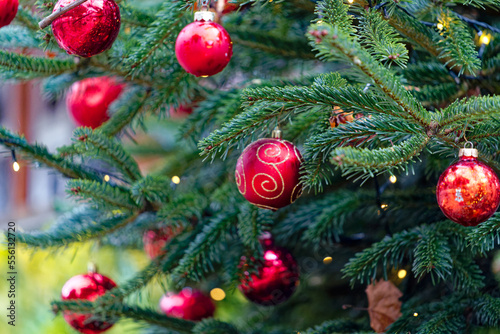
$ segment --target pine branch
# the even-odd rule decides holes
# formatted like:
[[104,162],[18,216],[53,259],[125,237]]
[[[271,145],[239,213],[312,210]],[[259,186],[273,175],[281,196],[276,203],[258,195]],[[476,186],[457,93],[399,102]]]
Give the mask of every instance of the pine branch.
[[489,326],[493,328],[498,328],[500,325],[500,298],[496,298],[489,295],[485,294],[476,300],[472,304],[476,317],[481,324]]
[[444,4],[452,4],[450,5],[458,4],[475,7],[477,8],[484,9],[487,7],[494,9],[500,9],[500,3],[496,0],[442,0],[444,1],[440,1]]
[[74,196],[77,196],[83,199],[88,199],[97,205],[110,206],[114,208],[121,208],[135,211],[141,208],[132,198],[129,192],[124,189],[117,186],[113,186],[106,182],[101,181],[79,180],[70,180],[67,184],[67,193]]
[[473,251],[478,253],[483,254],[495,248],[496,244],[500,244],[500,214],[496,214],[485,222],[479,225],[473,229],[471,229],[467,237],[467,241],[469,246]]
[[[128,213],[114,216],[110,218],[101,218],[96,221],[86,215],[77,217],[69,218],[69,222],[63,225],[58,223],[58,229],[52,229],[48,232],[17,233],[18,241],[29,246],[42,248],[67,246],[71,243],[78,242],[84,242],[93,239],[100,238],[113,232],[134,221],[139,215]],[[77,218],[76,223],[74,218]]]
[[473,97],[455,101],[449,106],[433,114],[435,121],[439,123],[441,129],[451,125],[457,125],[457,123],[465,123],[472,124],[487,121],[489,121],[489,116],[497,116],[500,105],[500,96],[483,96],[481,97]]
[[325,322],[320,325],[316,326],[315,327],[301,332],[303,334],[330,334],[351,333],[357,333],[361,330],[360,326],[353,322],[349,320],[331,320]]
[[161,176],[154,176],[148,175],[134,184],[131,189],[132,198],[134,199],[137,204],[148,202],[153,203],[164,203],[170,200],[172,195],[171,180],[165,177]]
[[245,203],[240,206],[240,212],[238,216],[238,234],[242,242],[248,249],[255,250],[261,250],[259,239],[263,232],[268,231],[273,224],[272,217],[267,210],[260,209],[248,203]]
[[452,259],[450,253],[450,249],[448,245],[448,240],[445,239],[443,235],[430,230],[422,229],[420,238],[415,247],[414,252],[413,272],[418,280],[427,274],[431,274],[431,278],[434,285],[441,279],[443,280],[451,274],[452,268]]
[[89,128],[85,128],[79,127],[74,132],[74,148],[77,153],[84,156],[97,157],[108,162],[119,170],[125,176],[128,181],[133,182],[139,180],[142,176],[136,161],[132,157],[129,153],[125,151],[123,147],[116,139],[105,136],[102,131]]
[[30,159],[34,160],[50,168],[52,168],[58,171],[64,175],[71,178],[80,178],[92,180],[100,180],[101,176],[81,165],[75,164],[68,161],[63,158],[50,154],[46,147],[36,144],[32,145],[27,143],[27,142],[23,137],[14,135],[5,128],[0,128],[0,144],[8,148],[18,150],[23,153],[23,155]]
[[199,322],[195,326],[192,331],[193,334],[236,334],[240,333],[233,325],[213,319],[204,319]]
[[327,0],[318,2],[316,7],[315,14],[323,17],[315,21],[323,20],[333,26],[336,26],[340,29],[347,34],[353,34],[357,31],[353,26],[353,21],[354,17],[349,14],[349,5],[345,4],[342,0]]

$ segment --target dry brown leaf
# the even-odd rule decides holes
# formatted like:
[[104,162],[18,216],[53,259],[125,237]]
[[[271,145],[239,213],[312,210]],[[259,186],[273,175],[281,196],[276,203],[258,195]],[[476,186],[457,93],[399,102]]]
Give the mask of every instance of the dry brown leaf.
[[370,318],[370,324],[373,330],[378,333],[384,332],[386,328],[396,321],[402,314],[400,311],[402,303],[398,299],[403,295],[401,292],[392,282],[381,280],[374,284],[370,284],[365,290],[368,298],[368,310]]

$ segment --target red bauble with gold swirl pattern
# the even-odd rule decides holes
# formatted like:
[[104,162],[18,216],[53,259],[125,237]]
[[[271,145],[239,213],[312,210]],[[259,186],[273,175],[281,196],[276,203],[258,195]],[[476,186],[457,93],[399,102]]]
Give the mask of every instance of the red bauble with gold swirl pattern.
[[436,192],[438,204],[445,215],[451,220],[464,226],[476,226],[490,218],[498,209],[500,202],[500,179],[492,168],[477,159],[477,150],[473,149],[461,149],[459,161],[448,167],[439,178]]
[[235,176],[237,185],[240,192],[250,203],[261,208],[276,210],[292,203],[302,194],[302,187],[299,181],[302,158],[300,153],[295,145],[285,140],[270,138],[267,138],[258,140],[247,146],[237,161]]

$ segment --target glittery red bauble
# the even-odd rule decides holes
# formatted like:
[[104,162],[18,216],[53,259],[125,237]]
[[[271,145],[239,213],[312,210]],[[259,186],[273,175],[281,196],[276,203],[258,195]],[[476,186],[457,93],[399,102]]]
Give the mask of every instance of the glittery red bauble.
[[160,255],[165,254],[164,248],[168,242],[180,229],[176,230],[169,226],[167,226],[162,228],[154,230],[149,230],[144,233],[143,238],[144,250],[152,260],[153,259]]
[[232,44],[230,36],[222,26],[213,22],[195,21],[182,29],[177,38],[175,46],[176,57],[181,66],[188,72],[196,76],[210,76],[218,73],[222,71],[230,61],[232,54]]
[[[65,283],[62,289],[62,300],[68,300],[81,299],[83,300],[94,301],[100,296],[104,295],[107,291],[115,287],[116,285],[111,279],[97,273],[91,273],[87,274],[74,276]],[[69,324],[78,331],[85,334],[96,334],[101,333],[109,329],[114,324],[97,320],[90,314],[84,314],[65,311],[64,314],[64,318],[68,324]]]
[[0,28],[9,25],[15,17],[17,13],[19,4],[18,0],[0,0]]
[[475,226],[485,221],[493,215],[499,207],[500,201],[500,180],[492,168],[472,157],[468,156],[462,156],[459,161],[448,167],[440,177],[437,186],[437,198],[438,204],[445,215],[451,220],[465,226]]
[[109,119],[108,110],[110,104],[118,98],[123,89],[123,85],[116,82],[113,78],[105,77],[97,77],[82,80],[74,83],[71,87],[68,93],[66,102],[69,113],[78,125],[87,127],[96,128]]
[[[53,33],[60,47],[65,50],[68,54],[74,54],[83,57],[90,57],[100,53],[110,48],[118,35],[120,28],[120,13],[118,5],[112,0],[89,0],[72,9],[59,17],[52,22],[52,27]],[[59,0],[54,8],[54,12],[74,2],[74,0]]]
[[[273,245],[272,240],[268,239],[263,241],[264,255],[262,263],[258,268],[258,274],[245,272],[239,288],[248,299],[258,304],[269,306],[279,304],[289,299],[292,295],[299,283],[299,272],[297,264],[292,255],[285,249]],[[246,258],[242,256],[242,265],[245,266]]]
[[179,318],[187,320],[197,321],[208,317],[212,317],[215,311],[215,306],[211,299],[198,290],[190,288],[184,288],[180,293],[166,293],[161,299],[159,305],[161,310],[168,316]]
[[262,208],[274,210],[284,207],[294,202],[302,193],[302,187],[299,182],[299,171],[302,159],[300,153],[294,145],[288,141],[271,138],[267,138],[258,140],[247,146],[237,161],[235,176],[237,185],[240,192],[250,203]]

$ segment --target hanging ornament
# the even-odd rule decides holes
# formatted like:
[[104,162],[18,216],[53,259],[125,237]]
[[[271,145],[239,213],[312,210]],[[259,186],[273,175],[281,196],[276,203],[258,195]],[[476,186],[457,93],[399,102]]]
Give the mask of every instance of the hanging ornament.
[[122,91],[124,85],[116,83],[115,79],[108,77],[97,77],[95,78],[89,78],[76,82],[71,86],[66,98],[67,109],[77,125],[82,126],[90,127],[94,129],[98,127],[103,123],[109,119],[108,110],[110,104],[118,98]]
[[[52,22],[52,31],[60,47],[65,50],[68,54],[74,54],[83,57],[90,57],[109,49],[117,37],[120,29],[120,13],[118,5],[112,0],[89,0],[63,14]],[[53,11],[57,12],[60,8],[70,5],[74,0],[59,0],[56,4]]]
[[[117,285],[111,279],[95,272],[95,268],[90,267],[88,274],[74,276],[65,283],[62,289],[62,300],[73,300],[77,299],[90,301],[94,301],[99,297],[105,294],[109,290],[113,289]],[[99,334],[109,329],[114,324],[94,319],[94,315],[90,314],[84,314],[67,311],[64,311],[64,317],[65,321],[78,331],[85,334]]]
[[214,75],[222,71],[230,61],[232,54],[232,44],[230,36],[222,26],[214,22],[215,14],[206,10],[208,0],[202,0],[203,7],[201,11],[195,12],[194,22],[188,25],[182,29],[177,38],[175,46],[175,51],[178,62],[187,72],[199,77],[204,77]]
[[144,250],[152,260],[158,256],[166,253],[164,248],[171,238],[181,231],[181,228],[174,229],[170,226],[165,226],[161,228],[154,230],[149,230],[144,233],[143,238]]
[[161,299],[159,305],[161,310],[168,316],[184,319],[185,320],[198,321],[204,318],[212,317],[215,311],[215,306],[211,299],[200,291],[187,287],[177,294],[170,292],[165,294]]
[[186,105],[182,104],[184,105],[180,105],[177,107],[172,107],[169,109],[169,113],[171,118],[176,119],[184,118],[191,114],[193,110],[194,105]]
[[12,22],[15,17],[17,13],[19,4],[18,0],[1,0],[0,3],[0,28],[8,25]]
[[[264,250],[264,255],[258,268],[258,274],[252,273],[245,271],[239,287],[240,291],[250,300],[255,303],[266,306],[276,305],[286,301],[291,297],[299,283],[299,272],[297,264],[294,258],[286,249],[275,246],[270,234],[266,233],[260,240]],[[242,262],[241,266],[244,268],[248,266],[246,257],[242,257]],[[253,262],[255,259],[249,259]]]
[[274,210],[284,207],[294,202],[302,193],[302,187],[299,181],[302,158],[296,146],[289,142],[281,139],[281,131],[276,128],[273,132],[273,138],[260,139],[247,146],[242,153],[237,162],[235,176],[239,192],[252,204],[262,208]]
[[478,160],[478,151],[472,147],[472,143],[469,142],[472,148],[464,148],[459,151],[459,161],[448,167],[439,178],[436,192],[438,204],[444,214],[451,220],[464,226],[476,226],[485,221],[493,215],[499,207],[500,201],[500,180],[495,172],[492,168]]

